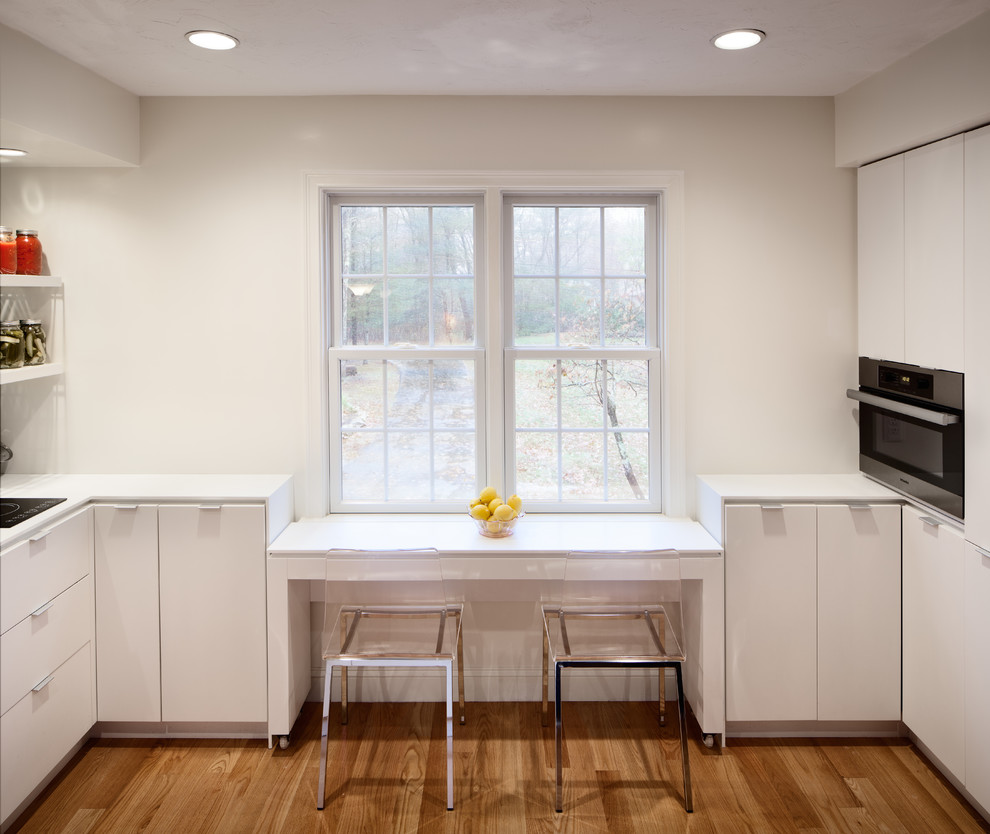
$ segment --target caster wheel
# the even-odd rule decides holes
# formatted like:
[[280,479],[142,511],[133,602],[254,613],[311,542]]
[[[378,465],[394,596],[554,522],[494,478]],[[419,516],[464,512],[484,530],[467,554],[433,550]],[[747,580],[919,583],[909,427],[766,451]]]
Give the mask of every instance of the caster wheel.
[[289,745],[289,735],[283,735],[279,737],[279,748],[283,750],[287,749]]
[[706,748],[711,749],[714,747],[714,734],[704,734],[703,737],[703,742]]

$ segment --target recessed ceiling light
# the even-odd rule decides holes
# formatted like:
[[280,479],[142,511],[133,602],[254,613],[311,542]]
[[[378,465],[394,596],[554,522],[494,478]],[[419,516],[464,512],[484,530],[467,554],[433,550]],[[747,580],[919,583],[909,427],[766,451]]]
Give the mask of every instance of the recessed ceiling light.
[[5,157],[19,157],[26,156],[27,152],[23,150],[11,148],[0,148],[0,156]]
[[720,33],[710,40],[713,45],[721,49],[732,50],[745,49],[756,45],[765,39],[766,33],[760,30],[752,29],[736,29]]
[[220,32],[205,30],[197,30],[186,33],[185,37],[193,44],[200,47],[213,50],[227,50],[235,48],[239,45],[239,41],[232,36]]

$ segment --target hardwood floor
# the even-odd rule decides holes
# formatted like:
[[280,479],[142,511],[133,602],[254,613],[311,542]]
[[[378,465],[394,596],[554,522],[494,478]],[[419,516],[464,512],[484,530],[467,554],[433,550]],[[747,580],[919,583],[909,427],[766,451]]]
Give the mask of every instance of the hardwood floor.
[[341,728],[335,706],[331,719],[327,808],[315,810],[319,755],[319,704],[306,704],[286,751],[255,741],[203,740],[98,740],[88,743],[65,770],[10,830],[26,832],[328,832],[382,834],[386,832],[451,832],[615,834],[630,832],[986,832],[990,829],[907,740],[734,740],[720,753],[703,747],[696,723],[691,728],[690,752],[695,812],[684,813],[676,720],[659,729],[654,705],[638,703],[570,703],[565,706],[564,813],[553,811],[553,728],[541,728],[538,703],[468,704],[468,725],[455,727],[455,811],[445,811],[443,706],[428,704],[353,704],[349,726]]

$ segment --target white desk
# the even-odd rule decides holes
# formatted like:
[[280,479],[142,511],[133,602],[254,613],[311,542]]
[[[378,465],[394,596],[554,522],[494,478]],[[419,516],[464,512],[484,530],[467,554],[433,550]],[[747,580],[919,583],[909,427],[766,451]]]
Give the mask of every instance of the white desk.
[[[484,624],[498,605],[517,605],[512,614],[536,610],[546,584],[561,577],[565,554],[570,550],[628,550],[673,548],[680,552],[684,595],[685,640],[688,659],[685,670],[685,693],[704,734],[722,737],[725,722],[724,655],[724,576],[722,552],[718,543],[696,522],[641,515],[580,516],[530,515],[518,522],[513,536],[499,539],[484,538],[464,516],[337,515],[323,519],[292,523],[268,548],[268,646],[269,736],[287,736],[314,683],[315,672],[311,652],[311,582],[324,580],[323,554],[331,547],[369,549],[435,547],[440,551],[446,577],[459,581],[466,603],[465,625],[472,625],[471,606],[477,609],[475,645],[469,648],[469,630],[465,628],[465,668],[468,678],[468,700],[495,700],[506,695],[505,682],[497,679],[521,673],[522,689],[510,689],[508,698],[537,701],[541,671],[531,647],[542,646],[542,635],[535,622],[522,622],[526,633],[524,657],[512,669],[504,663],[505,653],[518,650],[519,635],[485,634]],[[500,652],[503,661],[471,680],[472,664],[491,666],[491,657]]]

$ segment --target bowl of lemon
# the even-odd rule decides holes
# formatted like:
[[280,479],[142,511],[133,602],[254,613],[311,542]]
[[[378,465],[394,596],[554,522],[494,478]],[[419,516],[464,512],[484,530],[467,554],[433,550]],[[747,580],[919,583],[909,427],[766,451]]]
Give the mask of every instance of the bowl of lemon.
[[483,489],[480,494],[469,503],[469,514],[476,523],[481,535],[493,538],[511,536],[516,522],[526,514],[521,511],[522,499],[517,495],[513,495],[504,501],[497,493],[495,488],[488,486]]

